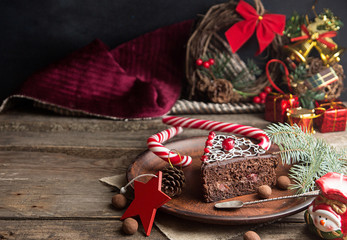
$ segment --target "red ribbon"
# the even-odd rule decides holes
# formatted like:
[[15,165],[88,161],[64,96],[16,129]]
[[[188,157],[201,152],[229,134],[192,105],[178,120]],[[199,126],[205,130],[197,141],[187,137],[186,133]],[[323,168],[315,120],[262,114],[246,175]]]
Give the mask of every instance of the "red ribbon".
[[[317,37],[318,38],[312,39],[318,41],[322,43],[328,47],[328,48],[332,49],[336,47],[337,46],[333,43],[326,40],[324,39],[327,38],[335,37],[338,34],[334,31],[330,31],[318,35]],[[307,35],[304,35],[299,37],[293,38],[291,40],[292,42],[297,41],[304,40],[312,38],[312,36],[309,32],[306,26],[304,25],[302,25],[301,27],[302,31]]]
[[284,62],[278,59],[272,59],[268,61],[266,65],[266,75],[268,79],[268,80],[273,87],[275,89],[279,92],[283,94],[285,94],[284,91],[279,88],[273,81],[270,74],[269,66],[270,64],[275,62],[279,63],[283,66],[285,73],[285,74],[287,81],[289,91],[292,92],[292,88],[290,83],[291,81],[289,77],[289,71]]
[[285,27],[285,22],[286,16],[278,14],[265,14],[261,16],[257,13],[255,9],[249,4],[241,0],[237,6],[236,11],[245,19],[236,23],[224,33],[231,47],[232,52],[236,52],[253,34],[255,30],[259,45],[259,48],[256,55],[260,54],[272,41],[274,38],[276,33],[282,35]]

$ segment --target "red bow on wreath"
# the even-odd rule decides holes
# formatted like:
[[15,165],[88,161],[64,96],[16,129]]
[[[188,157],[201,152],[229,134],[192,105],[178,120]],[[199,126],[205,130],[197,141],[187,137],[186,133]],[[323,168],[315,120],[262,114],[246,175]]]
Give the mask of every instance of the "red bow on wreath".
[[276,33],[282,35],[285,27],[285,15],[275,14],[269,14],[259,15],[255,9],[249,4],[241,0],[237,6],[236,10],[245,20],[236,23],[224,33],[231,47],[232,52],[236,52],[253,34],[256,30],[256,34],[259,44],[259,48],[256,55],[260,54],[272,41],[274,38]]
[[310,33],[305,25],[302,25],[301,28],[305,35],[294,38],[291,39],[292,42],[297,41],[309,39],[315,40],[320,42],[327,46],[328,48],[333,49],[337,46],[333,43],[326,40],[324,39],[334,37],[338,34],[334,31],[330,31],[320,34],[316,33],[310,34]]

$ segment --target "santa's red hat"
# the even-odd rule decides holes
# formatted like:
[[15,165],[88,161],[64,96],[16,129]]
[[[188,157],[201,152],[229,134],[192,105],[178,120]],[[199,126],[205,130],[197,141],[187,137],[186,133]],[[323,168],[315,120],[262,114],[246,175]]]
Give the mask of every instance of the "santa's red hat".
[[316,212],[320,210],[324,210],[332,214],[327,214],[332,216],[330,217],[334,219],[339,219],[337,220],[341,221],[341,216],[334,211],[331,206],[330,206],[326,204],[319,204],[317,205],[313,205],[312,210],[312,212]]
[[317,186],[320,190],[323,196],[327,198],[332,200],[336,200],[345,204],[347,204],[347,177],[342,174],[333,172],[330,172],[325,175],[317,180],[316,179],[316,184]]

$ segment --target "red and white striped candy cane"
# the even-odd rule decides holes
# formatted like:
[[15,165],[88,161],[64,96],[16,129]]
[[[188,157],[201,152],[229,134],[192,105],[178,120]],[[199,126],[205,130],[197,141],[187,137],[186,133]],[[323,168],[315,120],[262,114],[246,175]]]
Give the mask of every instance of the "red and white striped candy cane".
[[227,133],[239,134],[246,137],[254,138],[260,141],[258,145],[262,147],[263,149],[267,150],[271,147],[271,142],[268,136],[263,130],[249,126],[242,125],[230,123],[221,122],[205,120],[187,118],[174,116],[164,116],[162,120],[165,123],[177,127],[194,128],[214,131],[229,132]]
[[193,159],[189,156],[182,156],[177,153],[172,151],[161,144],[169,139],[182,132],[184,130],[180,127],[172,127],[168,129],[153,135],[147,139],[147,145],[149,149],[150,150],[159,157],[168,162],[170,162],[174,165],[178,166],[182,166],[182,167],[190,165]]

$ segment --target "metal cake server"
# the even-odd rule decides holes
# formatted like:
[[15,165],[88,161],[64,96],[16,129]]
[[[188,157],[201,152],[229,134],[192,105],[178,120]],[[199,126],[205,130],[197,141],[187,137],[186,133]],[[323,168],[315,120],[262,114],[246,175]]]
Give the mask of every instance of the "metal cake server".
[[286,199],[298,198],[302,197],[306,197],[315,196],[319,195],[320,191],[318,190],[314,191],[313,191],[301,194],[285,196],[274,198],[258,200],[254,201],[244,202],[238,200],[234,200],[225,202],[217,203],[215,204],[215,208],[222,209],[235,209],[240,208],[246,205],[256,204],[265,202],[281,200]]

